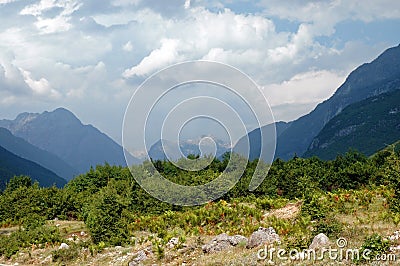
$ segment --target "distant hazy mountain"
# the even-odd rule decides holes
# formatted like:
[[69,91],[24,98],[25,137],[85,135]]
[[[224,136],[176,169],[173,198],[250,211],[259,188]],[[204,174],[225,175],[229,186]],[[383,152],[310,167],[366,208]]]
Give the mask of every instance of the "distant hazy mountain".
[[[261,149],[260,142],[261,144],[261,138],[263,135],[264,140],[266,140],[266,143],[264,143],[264,149],[266,152],[270,149],[275,149],[273,141],[269,138],[273,137],[271,133],[275,125],[276,137],[279,137],[284,131],[290,127],[291,123],[283,122],[281,121],[274,124],[270,124],[265,126],[260,129],[260,127],[250,132],[248,135],[250,146],[249,155],[249,159],[252,160],[256,159],[260,157]],[[245,135],[238,142],[235,146],[234,152],[244,155],[246,153],[247,145],[247,140]],[[257,143],[259,145],[253,145]],[[262,136],[261,135],[262,132]]]
[[71,112],[63,108],[59,108],[51,112],[35,113],[23,113],[17,116],[16,120],[0,120],[0,127],[4,127],[11,131],[13,135],[20,137],[40,148],[56,155],[81,173],[89,170],[91,166],[95,166],[106,162],[113,165],[126,165],[122,147],[106,135],[91,125],[83,125],[79,119]]
[[0,188],[3,189],[5,188],[5,184],[14,176],[19,175],[26,175],[31,177],[33,181],[38,181],[41,186],[48,187],[54,185],[61,187],[66,184],[66,180],[65,180],[49,170],[33,162],[23,159],[12,153],[0,146]]
[[[154,160],[163,160],[167,159],[165,152],[169,154],[172,160],[175,161],[182,157],[180,153],[176,143],[167,140],[163,140],[164,144],[164,148],[160,139],[159,141],[152,145],[149,151],[149,156]],[[182,152],[185,157],[190,154],[195,155],[200,155],[201,153],[199,148],[199,144],[198,140],[191,141],[187,140],[181,142],[179,146]],[[220,158],[224,153],[230,151],[229,147],[224,143],[220,140],[215,140],[216,144],[216,158]],[[214,146],[209,142],[202,142],[202,147],[205,154],[211,154],[213,150]]]
[[391,92],[372,97],[357,103],[348,106],[338,115],[331,120],[314,139],[304,156],[309,157],[314,155],[324,159],[331,159],[335,158],[337,154],[343,154],[347,152],[349,148],[353,148],[369,156],[382,149],[387,145],[391,144],[400,139],[400,90]]
[[48,152],[33,145],[21,138],[15,136],[8,130],[4,128],[0,128],[0,146],[1,146],[17,156],[36,163],[53,172],[64,179],[69,180],[79,173],[74,169],[60,158],[54,154]]
[[[310,113],[292,122],[288,128],[278,137],[276,153],[275,157],[285,159],[290,159],[296,154],[301,157],[310,145],[312,141],[327,123],[347,106],[373,96],[392,91],[400,88],[400,44],[399,46],[388,49],[377,58],[370,63],[364,64],[359,67],[350,74],[344,83],[340,86],[332,97],[321,103]],[[255,146],[254,150],[257,150],[257,142],[250,144]]]

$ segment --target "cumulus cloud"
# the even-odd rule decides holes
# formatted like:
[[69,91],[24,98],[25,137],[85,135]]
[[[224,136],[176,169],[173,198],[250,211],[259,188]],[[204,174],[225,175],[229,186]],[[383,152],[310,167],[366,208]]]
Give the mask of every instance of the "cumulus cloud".
[[[27,6],[21,10],[20,15],[31,15],[37,18],[36,27],[43,33],[51,33],[63,31],[68,31],[72,26],[71,22],[70,24],[71,15],[81,7],[84,3],[80,3],[76,0],[66,0],[62,1],[58,0],[42,0],[38,3],[32,4]],[[51,18],[47,18],[43,16],[43,13],[53,10],[57,10],[58,9],[62,9],[58,14]]]
[[19,68],[22,74],[27,85],[32,89],[33,93],[38,95],[45,96],[51,98],[60,98],[61,94],[51,86],[48,80],[44,78],[39,78],[41,79],[36,80],[32,77],[32,73],[23,69]]
[[179,44],[179,40],[173,39],[162,39],[161,42],[161,47],[152,51],[149,55],[144,58],[138,65],[133,67],[130,69],[124,71],[123,75],[126,79],[134,75],[140,76],[144,76],[149,74],[153,72],[163,66],[171,64],[178,61],[179,57],[177,49]]
[[[329,97],[349,71],[361,63],[371,60],[393,43],[392,39],[365,41],[348,36],[344,39],[337,36],[337,25],[342,22],[364,22],[366,31],[371,23],[400,18],[400,4],[396,1],[385,0],[323,1],[280,1],[276,0],[242,1],[221,0],[217,1],[193,0],[174,0],[170,1],[148,0],[117,0],[107,1],[85,0],[33,0],[28,2],[15,0],[0,0],[0,92],[2,113],[7,113],[13,101],[24,100],[26,104],[18,110],[14,107],[14,112],[22,112],[30,104],[36,108],[54,108],[62,105],[71,108],[89,122],[104,125],[104,130],[118,139],[120,126],[112,119],[105,121],[106,117],[122,117],[126,105],[132,92],[147,76],[171,64],[183,61],[201,59],[212,60],[230,64],[243,71],[264,87],[265,93],[282,119],[291,119],[311,109],[316,103]],[[386,35],[398,36],[399,30],[388,27]],[[281,27],[282,21],[295,26],[287,29]],[[242,7],[250,5],[256,11],[250,12]],[[108,107],[105,111],[98,106]],[[100,103],[94,107],[93,101]]]
[[317,104],[330,97],[335,91],[344,81],[346,77],[343,73],[338,73],[325,70],[319,70],[317,71],[311,71],[297,74],[290,79],[277,84],[271,84],[261,87],[261,88],[273,111],[274,115],[277,120],[281,120],[290,121],[295,119],[302,115],[306,114],[316,107]]
[[324,70],[319,70],[315,71],[311,71],[297,74],[290,79],[277,84],[270,84],[262,87],[262,90],[272,106],[287,104],[293,104],[295,103],[304,104],[320,102],[330,97],[335,91],[344,81],[346,77],[335,72]]

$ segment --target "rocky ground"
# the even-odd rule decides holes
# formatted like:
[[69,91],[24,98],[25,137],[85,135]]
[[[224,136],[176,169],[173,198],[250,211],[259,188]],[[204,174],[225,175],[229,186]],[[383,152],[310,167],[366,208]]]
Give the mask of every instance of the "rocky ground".
[[[273,261],[269,261],[268,250],[285,246],[275,229],[271,227],[260,227],[249,236],[222,234],[215,236],[202,235],[190,237],[184,241],[174,237],[163,247],[156,249],[151,241],[144,241],[133,246],[127,246],[105,247],[100,250],[94,250],[84,244],[90,237],[83,223],[75,221],[51,221],[50,223],[58,227],[65,241],[54,246],[32,246],[19,252],[8,260],[0,258],[0,265],[122,265],[126,266],[143,265],[356,265],[354,260],[330,260],[327,255],[324,260],[307,260],[307,254],[300,252],[292,254],[291,258],[286,260],[276,260],[276,253]],[[358,265],[400,265],[400,256],[397,260],[400,253],[400,231],[395,230],[393,225],[378,223],[360,225],[360,221],[357,226],[371,226],[372,231],[386,232],[386,238],[391,244],[388,254],[392,254],[391,260],[375,262],[360,261]],[[323,233],[316,235],[308,248],[317,252],[323,249],[336,248],[341,244],[345,248],[359,245],[359,243],[342,243],[338,241],[348,241],[344,239],[330,239]],[[298,214],[301,207],[301,202],[287,204],[282,208],[265,212],[264,217],[275,216],[282,219],[294,219]],[[344,215],[341,219],[351,224],[353,222],[351,215]],[[7,234],[18,228],[8,228],[0,231],[3,234]],[[150,233],[142,232],[137,232],[147,237]],[[68,256],[74,259],[69,260]]]

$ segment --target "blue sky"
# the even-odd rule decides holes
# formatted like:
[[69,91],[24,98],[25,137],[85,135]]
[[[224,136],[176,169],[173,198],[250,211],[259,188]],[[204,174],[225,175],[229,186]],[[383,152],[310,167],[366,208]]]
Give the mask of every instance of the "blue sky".
[[310,111],[320,102],[328,98],[354,68],[361,64],[372,60],[386,49],[399,44],[400,28],[400,2],[389,0],[280,1],[276,0],[240,1],[173,0],[169,1],[149,0],[117,0],[107,1],[85,0],[0,0],[0,118],[13,118],[20,112],[41,112],[62,106],[71,110],[85,123],[91,123],[120,142],[123,115],[130,97],[139,84],[156,71],[169,65],[189,60],[206,59],[226,63],[242,70],[255,80],[262,89],[271,106],[277,120],[292,120]]

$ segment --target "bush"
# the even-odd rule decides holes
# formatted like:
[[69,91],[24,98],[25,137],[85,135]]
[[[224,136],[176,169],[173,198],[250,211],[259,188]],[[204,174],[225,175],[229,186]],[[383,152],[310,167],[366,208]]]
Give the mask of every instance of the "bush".
[[70,244],[68,249],[58,249],[53,251],[52,254],[52,258],[53,262],[69,262],[78,257],[79,255],[79,249],[80,249],[79,245],[78,245],[74,243]]
[[[361,247],[360,254],[364,254],[362,253],[367,249],[371,251],[368,255],[371,260],[375,258],[378,255],[384,254],[384,253],[388,252],[389,248],[390,248],[390,244],[389,240],[384,238],[380,235],[376,233],[372,235],[365,238],[364,242]],[[365,258],[361,258],[361,260],[365,260]]]
[[323,233],[327,235],[328,237],[333,238],[338,238],[342,232],[343,226],[338,220],[333,217],[327,217],[317,222],[315,227],[315,231],[318,233]]
[[[126,195],[125,193],[129,193],[129,186],[121,181],[111,182],[107,187],[103,188],[91,198],[91,204],[86,207],[85,214],[85,223],[89,230],[95,244],[102,242],[102,241],[110,245],[122,245],[128,243],[128,230],[127,223],[124,219],[124,215],[127,211],[130,204],[130,195]],[[127,191],[120,191],[125,189]]]
[[330,210],[328,205],[326,201],[327,201],[326,196],[323,194],[315,191],[312,193],[308,193],[305,195],[301,211],[303,215],[310,215],[312,220],[317,220],[325,218]]
[[61,241],[61,238],[58,229],[54,227],[40,226],[35,227],[29,227],[28,226],[29,230],[25,230],[21,229],[13,233],[9,236],[0,236],[0,256],[3,255],[7,258],[9,258],[16,253],[22,248],[29,247],[34,244],[36,245],[50,243],[57,243]]

